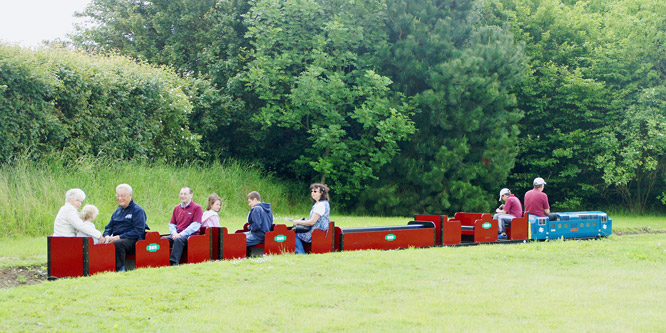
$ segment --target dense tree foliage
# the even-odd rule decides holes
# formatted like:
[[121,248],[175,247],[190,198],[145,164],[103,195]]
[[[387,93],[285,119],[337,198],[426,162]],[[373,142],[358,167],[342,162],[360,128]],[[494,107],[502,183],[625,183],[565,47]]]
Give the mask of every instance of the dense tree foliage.
[[184,160],[202,157],[198,137],[189,131],[188,114],[193,108],[182,88],[189,84],[170,71],[136,63],[121,57],[93,57],[58,49],[32,51],[0,45],[0,161],[4,162],[16,155],[28,153],[36,157],[56,150],[71,158],[88,155],[125,159],[149,159]]
[[[663,161],[656,152],[666,147],[644,135],[657,133],[646,128],[652,126],[653,131],[661,127],[659,100],[664,83],[664,28],[666,5],[662,1],[624,0],[620,1],[502,0],[493,4],[499,17],[511,22],[515,36],[525,42],[530,69],[526,78],[516,91],[520,107],[526,114],[520,125],[520,154],[510,180],[516,187],[525,188],[536,174],[549,179],[549,191],[557,209],[574,209],[623,200],[625,207],[635,210],[642,210],[655,203],[655,196],[664,189]],[[652,117],[649,125],[645,116]]]
[[654,207],[657,195],[661,196],[663,202],[666,197],[666,142],[664,138],[666,131],[666,50],[666,2],[654,0],[626,0],[621,2],[621,6],[615,6],[605,2],[596,3],[590,10],[603,10],[605,26],[600,38],[599,46],[595,49],[595,65],[591,74],[605,83],[608,88],[609,104],[620,113],[617,122],[608,123],[600,141],[601,153],[596,159],[598,168],[603,171],[602,176],[611,193],[618,194],[624,206],[637,213]]
[[414,127],[409,117],[411,108],[398,93],[391,91],[389,79],[373,71],[374,57],[378,49],[387,43],[383,30],[385,5],[383,1],[360,3],[349,1],[254,1],[250,6],[240,1],[205,1],[193,5],[187,0],[150,2],[95,0],[81,15],[92,20],[96,28],[81,30],[74,38],[77,46],[97,52],[111,50],[153,62],[175,66],[184,76],[211,77],[222,98],[206,104],[209,112],[198,113],[191,123],[202,127],[192,129],[203,136],[204,146],[213,154],[220,150],[230,152],[229,156],[252,159],[281,174],[305,180],[327,181],[341,198],[351,200],[398,151],[397,142],[413,132]]
[[409,117],[411,109],[389,90],[390,80],[374,72],[371,65],[378,48],[384,47],[386,36],[381,29],[384,15],[382,2],[376,1],[358,2],[346,0],[339,0],[323,2],[311,0],[275,0],[257,2],[247,17],[248,37],[253,40],[254,52],[245,77],[249,87],[263,103],[254,118],[266,128],[280,128],[271,132],[269,150],[279,150],[286,145],[291,148],[282,150],[282,156],[299,176],[332,184],[332,189],[349,201],[369,181],[374,178],[379,169],[397,154],[397,142],[405,138],[415,130]]
[[361,207],[393,214],[412,214],[416,212],[440,213],[452,210],[483,211],[490,210],[495,190],[501,187],[513,165],[516,154],[517,123],[522,115],[515,107],[515,98],[509,89],[520,80],[524,59],[521,46],[514,42],[509,31],[499,26],[483,24],[480,3],[473,1],[389,1],[386,28],[390,44],[382,55],[383,71],[395,81],[394,87],[411,97],[416,107],[415,121],[418,132],[402,145],[402,155],[385,169],[382,180],[365,193],[365,199]]
[[530,59],[526,78],[516,90],[520,109],[526,113],[520,124],[519,149],[520,153],[511,176],[511,188],[529,190],[533,177],[540,176],[547,179],[549,196],[559,209],[573,209],[599,196],[602,181],[595,167],[594,159],[600,148],[593,144],[606,125],[610,110],[604,107],[606,100],[604,84],[591,78],[585,73],[593,60],[594,39],[599,35],[599,15],[584,12],[581,4],[568,6],[559,0],[502,0],[508,10],[504,13],[511,21],[515,36],[525,42],[526,52]]
[[[235,158],[252,160],[283,177],[302,181],[325,180],[348,206],[368,213],[405,214],[416,212],[447,213],[463,210],[488,211],[496,204],[496,190],[507,185],[521,197],[536,176],[545,177],[553,210],[605,208],[617,204],[636,211],[658,208],[666,201],[666,110],[666,57],[666,4],[659,0],[368,0],[238,0],[166,1],[94,0],[80,16],[90,20],[73,37],[75,46],[96,54],[118,53],[145,62],[168,66],[183,78],[177,80],[170,71],[139,65],[135,68],[120,58],[63,57],[42,53],[19,62],[18,50],[3,49],[0,94],[3,111],[1,157],[5,159],[19,151],[62,150],[69,154],[107,154],[120,157],[179,158]],[[130,126],[118,120],[129,118],[142,125],[114,139],[102,130]],[[92,130],[71,119],[83,115],[93,123]],[[180,142],[174,130],[183,130]],[[137,138],[143,145],[130,147]],[[118,118],[114,112],[130,112]]]

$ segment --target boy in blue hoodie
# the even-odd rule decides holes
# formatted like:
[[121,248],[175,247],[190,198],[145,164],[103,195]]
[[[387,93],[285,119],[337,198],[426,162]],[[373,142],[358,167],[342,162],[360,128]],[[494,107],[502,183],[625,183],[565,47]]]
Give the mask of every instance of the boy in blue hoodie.
[[247,195],[248,204],[251,208],[250,212],[249,212],[247,221],[249,224],[249,231],[245,233],[247,246],[249,246],[264,243],[265,233],[270,231],[273,223],[273,215],[270,203],[265,203],[261,202],[261,198],[259,192],[253,191]]

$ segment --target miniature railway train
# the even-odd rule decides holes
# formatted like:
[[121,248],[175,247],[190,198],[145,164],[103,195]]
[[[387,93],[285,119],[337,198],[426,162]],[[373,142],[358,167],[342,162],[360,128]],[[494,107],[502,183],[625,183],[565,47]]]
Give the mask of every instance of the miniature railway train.
[[[605,237],[612,233],[612,221],[605,212],[592,211],[586,212],[553,213],[551,218],[528,215],[513,219],[507,230],[507,239],[498,240],[498,224],[491,214],[471,213],[456,213],[452,219],[442,215],[418,215],[406,225],[357,228],[340,228],[330,222],[328,231],[314,230],[311,244],[305,244],[308,253],[378,249],[402,249],[412,247],[454,246],[487,243],[501,243],[524,242],[530,240],[567,239],[581,239]],[[197,263],[213,260],[240,259],[255,255],[291,253],[295,251],[295,232],[283,224],[273,225],[272,231],[266,233],[264,243],[246,248],[245,229],[229,233],[226,227],[214,228],[201,228],[200,234],[191,236],[180,263]],[[115,270],[115,244],[94,244],[93,239],[86,237],[62,237],[48,236],[48,276],[52,279],[56,278],[85,276]],[[158,232],[147,232],[144,240],[137,241],[134,254],[126,256],[128,267],[132,268],[169,266],[170,249],[168,239],[162,239]]]

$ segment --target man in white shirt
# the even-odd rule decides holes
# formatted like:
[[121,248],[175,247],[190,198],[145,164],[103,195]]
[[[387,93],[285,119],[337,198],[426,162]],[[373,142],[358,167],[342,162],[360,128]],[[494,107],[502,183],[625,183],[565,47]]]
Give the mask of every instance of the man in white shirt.
[[76,237],[77,231],[92,235],[93,238],[98,239],[102,236],[101,232],[95,229],[95,227],[88,224],[84,223],[80,217],[78,210],[85,198],[85,194],[81,189],[75,188],[67,191],[66,194],[66,201],[57,214],[54,223],[54,231],[53,236]]

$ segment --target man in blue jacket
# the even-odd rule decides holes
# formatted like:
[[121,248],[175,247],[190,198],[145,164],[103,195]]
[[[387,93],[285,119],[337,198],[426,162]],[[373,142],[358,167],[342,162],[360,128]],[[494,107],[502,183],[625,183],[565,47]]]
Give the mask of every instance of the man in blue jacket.
[[261,198],[259,192],[253,191],[247,195],[248,204],[251,208],[250,212],[249,212],[247,221],[249,224],[249,231],[245,233],[247,246],[249,246],[264,243],[265,233],[270,231],[273,223],[273,215],[270,203],[265,203],[261,202]]
[[148,229],[146,222],[146,215],[144,210],[132,200],[132,189],[130,185],[126,184],[121,184],[116,187],[116,196],[119,206],[112,216],[109,223],[105,228],[101,242],[106,243],[112,242],[115,244],[116,260],[116,271],[125,271],[125,258],[128,253],[134,253],[136,241],[145,239],[145,230]]

